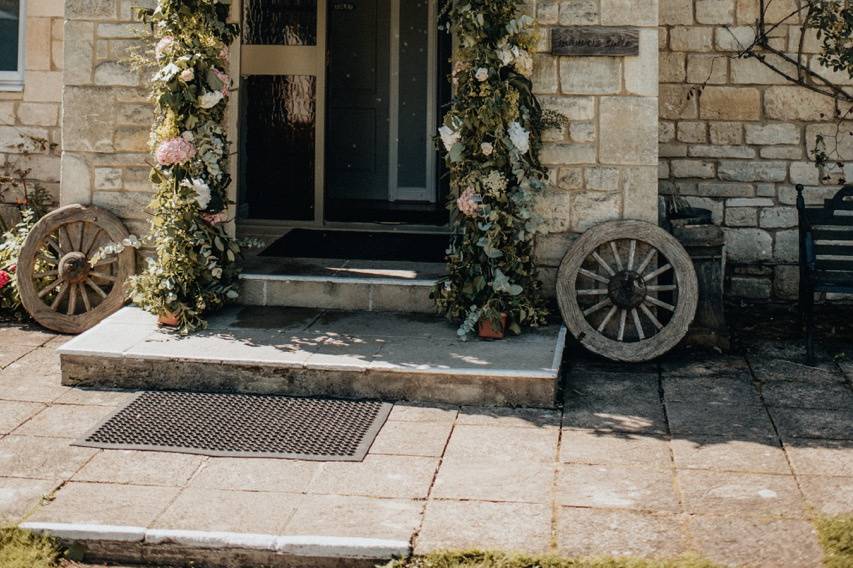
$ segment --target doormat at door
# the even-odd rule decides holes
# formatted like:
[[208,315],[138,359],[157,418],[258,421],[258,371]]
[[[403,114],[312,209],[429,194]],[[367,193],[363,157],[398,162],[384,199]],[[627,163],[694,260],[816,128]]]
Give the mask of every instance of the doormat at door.
[[220,457],[284,458],[319,461],[362,461],[390,412],[392,404],[375,401],[358,401],[264,395],[223,394],[155,391],[142,393],[73,445],[107,449],[146,450],[197,454]]
[[443,234],[392,233],[359,231],[332,231],[301,229],[296,229],[289,232],[262,252],[259,256],[274,257],[287,257],[374,260],[422,262],[444,262],[450,236]]

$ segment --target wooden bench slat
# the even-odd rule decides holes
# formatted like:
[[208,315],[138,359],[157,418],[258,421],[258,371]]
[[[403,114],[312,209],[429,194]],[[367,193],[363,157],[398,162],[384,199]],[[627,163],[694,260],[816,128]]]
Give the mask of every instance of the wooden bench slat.
[[832,271],[816,270],[813,274],[814,281],[835,284],[846,284],[853,287],[853,270],[847,271]]
[[815,263],[816,270],[843,271],[853,271],[853,257],[849,260],[830,260],[818,258]]
[[810,225],[843,226],[853,226],[853,215],[836,215],[832,210],[828,210],[822,209],[806,209],[805,213]]
[[849,245],[835,244],[830,245],[817,243],[815,246],[815,254],[819,256],[823,255],[826,256],[848,256],[853,257],[853,244]]
[[823,241],[853,241],[853,231],[834,228],[814,228],[812,231],[813,237],[816,242]]

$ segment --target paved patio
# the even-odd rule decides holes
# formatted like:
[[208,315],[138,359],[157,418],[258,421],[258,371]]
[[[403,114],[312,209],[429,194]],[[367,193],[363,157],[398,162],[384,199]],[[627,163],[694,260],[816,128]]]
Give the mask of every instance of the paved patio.
[[363,464],[215,458],[169,453],[106,451],[68,446],[129,397],[129,393],[80,390],[60,386],[57,349],[66,339],[34,330],[8,325],[0,331],[0,522],[38,521],[275,534],[378,538],[411,542],[416,553],[440,548],[477,547],[582,555],[673,556],[690,550],[728,565],[807,567],[820,566],[820,548],[810,518],[853,511],[853,363],[832,360],[833,350],[824,351],[819,369],[801,366],[799,344],[746,335],[743,357],[683,352],[657,364],[623,367],[579,357],[568,375],[563,411],[397,405]]

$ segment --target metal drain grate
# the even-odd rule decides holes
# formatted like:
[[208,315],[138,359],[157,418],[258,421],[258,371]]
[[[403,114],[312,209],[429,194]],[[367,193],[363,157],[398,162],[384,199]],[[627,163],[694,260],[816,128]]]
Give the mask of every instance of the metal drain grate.
[[361,461],[390,413],[391,404],[374,401],[355,401],[263,395],[218,394],[157,391],[142,393],[112,415],[75,445],[100,448],[167,451],[229,457],[267,457],[330,461]]

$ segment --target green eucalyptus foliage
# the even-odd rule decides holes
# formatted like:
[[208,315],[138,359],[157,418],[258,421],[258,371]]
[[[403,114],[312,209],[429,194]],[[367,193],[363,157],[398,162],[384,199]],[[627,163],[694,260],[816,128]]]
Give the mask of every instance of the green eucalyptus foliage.
[[518,14],[522,0],[451,0],[443,10],[448,29],[458,40],[452,77],[454,96],[439,133],[445,162],[450,174],[450,208],[455,232],[447,253],[448,275],[438,283],[433,295],[439,308],[449,319],[462,323],[458,333],[463,336],[473,331],[479,319],[488,319],[498,324],[501,312],[508,313],[509,331],[520,334],[522,327],[543,324],[547,314],[533,254],[534,238],[541,220],[534,208],[536,196],[543,189],[546,172],[538,160],[542,132],[547,121],[532,91],[530,76],[532,70],[530,17]]
[[[230,80],[225,72],[228,56],[227,48],[237,35],[239,27],[227,22],[230,7],[228,0],[159,0],[156,9],[139,11],[139,16],[151,25],[155,39],[159,39],[155,53],[157,69],[152,78],[152,96],[156,109],[151,142],[157,161],[151,172],[151,180],[156,189],[150,232],[146,240],[152,243],[156,257],[149,259],[145,271],[131,280],[131,297],[135,303],[156,314],[176,314],[182,334],[204,326],[204,314],[237,297],[239,246],[224,230],[222,223],[228,202],[226,190],[231,181],[228,172],[228,141],[223,123]],[[163,149],[170,144],[182,148],[181,160]]]

